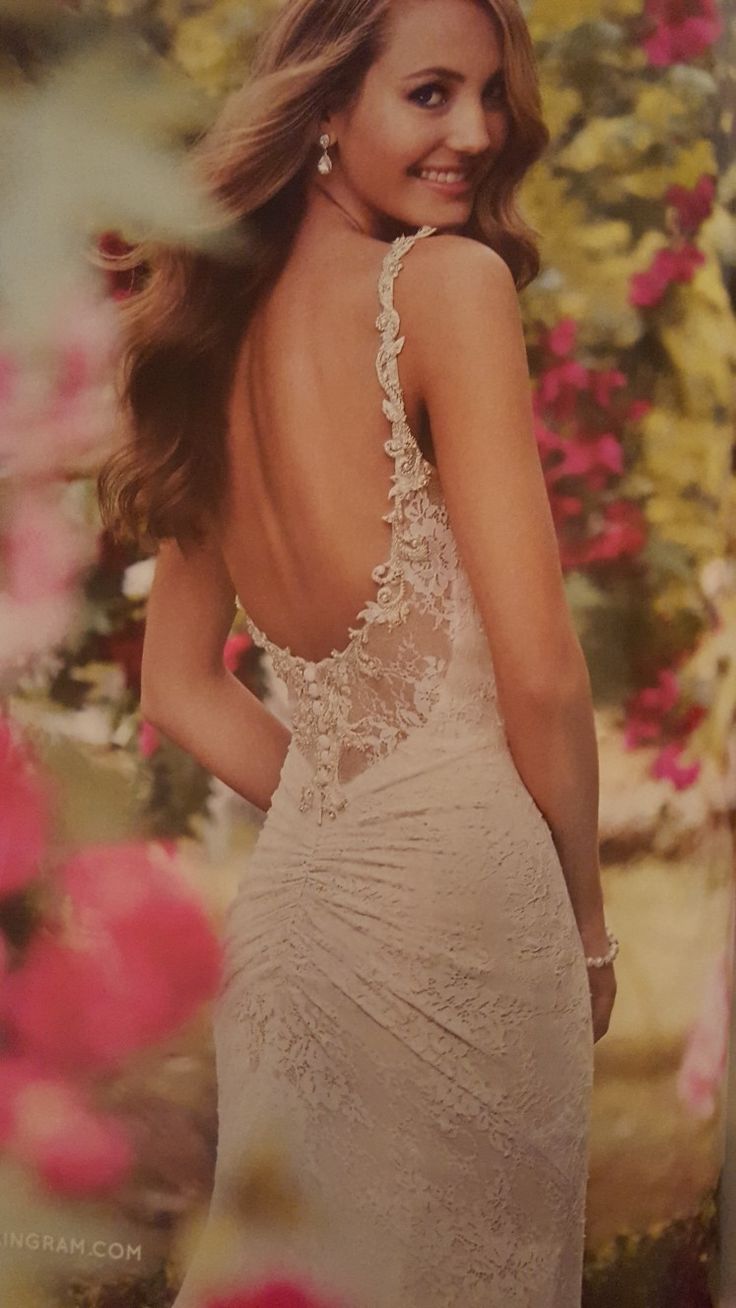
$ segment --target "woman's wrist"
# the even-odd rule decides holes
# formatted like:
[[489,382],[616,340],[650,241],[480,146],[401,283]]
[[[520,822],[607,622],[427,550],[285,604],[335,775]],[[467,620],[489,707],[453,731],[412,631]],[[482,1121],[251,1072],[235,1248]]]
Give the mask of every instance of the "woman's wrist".
[[589,953],[586,948],[585,955],[585,960],[587,967],[598,970],[603,968],[610,967],[615,961],[618,956],[619,950],[619,943],[618,939],[613,931],[608,928],[606,930],[606,949],[600,953]]
[[596,970],[610,966],[618,956],[619,948],[619,941],[606,922],[602,908],[595,915],[582,923],[578,922],[578,929],[587,966]]

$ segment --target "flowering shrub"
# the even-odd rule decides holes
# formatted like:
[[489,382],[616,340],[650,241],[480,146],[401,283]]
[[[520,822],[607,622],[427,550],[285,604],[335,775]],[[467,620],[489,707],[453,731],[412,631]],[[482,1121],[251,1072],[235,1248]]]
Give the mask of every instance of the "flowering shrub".
[[[219,983],[220,947],[201,904],[176,873],[173,852],[160,845],[136,843],[90,846],[62,859],[50,847],[52,798],[49,785],[15,726],[0,717],[0,784],[7,801],[0,826],[0,919],[7,934],[0,933],[0,964],[3,974],[0,992],[0,1147],[35,1170],[49,1188],[70,1195],[117,1187],[134,1162],[133,1148],[122,1125],[94,1108],[93,1086],[138,1051],[178,1030],[216,990]],[[9,909],[21,894],[36,895],[32,929],[18,944]]]
[[[628,748],[656,745],[650,773],[678,791],[694,784],[700,774],[698,753],[711,751],[722,769],[729,765],[724,729],[715,732],[702,682],[691,668],[702,642],[719,639],[724,610],[715,611],[700,583],[704,567],[730,550],[727,502],[736,498],[730,460],[734,408],[731,375],[736,362],[736,331],[718,260],[729,255],[717,245],[722,206],[715,149],[718,104],[712,51],[723,24],[712,0],[645,0],[641,12],[615,0],[598,14],[576,1],[563,7],[533,0],[526,13],[537,47],[546,118],[554,133],[551,148],[525,184],[526,210],[542,234],[543,272],[522,297],[535,390],[536,430],[569,592],[597,699],[618,698]],[[677,698],[656,721],[646,703],[654,685],[666,686]],[[611,684],[610,637],[622,639],[617,667],[624,684]]]

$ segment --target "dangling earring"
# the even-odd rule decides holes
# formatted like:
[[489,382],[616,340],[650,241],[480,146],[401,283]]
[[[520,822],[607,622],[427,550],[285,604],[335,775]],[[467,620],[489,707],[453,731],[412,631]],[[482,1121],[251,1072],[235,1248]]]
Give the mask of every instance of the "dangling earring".
[[319,138],[319,143],[323,150],[323,152],[318,162],[317,167],[320,174],[325,175],[331,172],[333,166],[332,161],[328,153],[328,149],[330,142],[329,134],[323,133]]

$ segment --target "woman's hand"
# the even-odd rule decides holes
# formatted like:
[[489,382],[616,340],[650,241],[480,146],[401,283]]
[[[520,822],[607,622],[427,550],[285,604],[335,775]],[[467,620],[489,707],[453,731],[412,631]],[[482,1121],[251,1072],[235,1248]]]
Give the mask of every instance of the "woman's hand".
[[[617,990],[617,983],[613,964],[608,964],[600,968],[588,967],[588,973],[593,1024],[593,1042],[596,1043],[608,1030]],[[607,953],[610,947],[604,928],[598,926],[594,929],[581,929],[580,933],[585,957],[599,957]]]
[[593,1035],[595,1044],[608,1030],[611,1013],[614,1004],[617,988],[615,973],[613,963],[600,968],[588,968],[593,1024]]

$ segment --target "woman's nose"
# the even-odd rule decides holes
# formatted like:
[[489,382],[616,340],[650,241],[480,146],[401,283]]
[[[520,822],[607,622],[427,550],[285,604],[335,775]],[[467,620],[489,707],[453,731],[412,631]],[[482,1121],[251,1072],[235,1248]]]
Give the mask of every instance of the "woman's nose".
[[496,139],[497,132],[494,128],[496,116],[490,116],[486,105],[466,105],[456,109],[447,138],[447,146],[458,154],[475,155],[489,149]]

